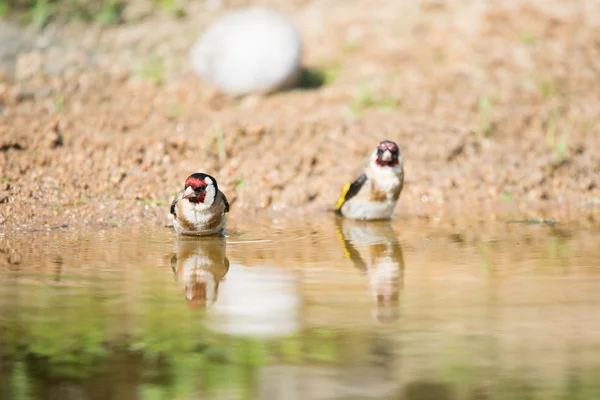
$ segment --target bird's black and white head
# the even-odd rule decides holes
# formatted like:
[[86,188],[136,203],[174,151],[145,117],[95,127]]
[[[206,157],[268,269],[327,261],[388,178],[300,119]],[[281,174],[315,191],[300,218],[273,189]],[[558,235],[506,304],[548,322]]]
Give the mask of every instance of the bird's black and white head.
[[185,182],[185,190],[182,198],[197,206],[199,208],[209,208],[214,204],[218,190],[218,185],[216,180],[212,176],[202,173],[194,173],[187,178]]

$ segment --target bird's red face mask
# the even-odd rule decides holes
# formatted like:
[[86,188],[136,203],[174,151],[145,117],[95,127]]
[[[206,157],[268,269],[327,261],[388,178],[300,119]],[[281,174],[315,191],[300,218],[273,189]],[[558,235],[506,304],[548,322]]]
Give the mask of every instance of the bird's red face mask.
[[191,176],[186,179],[185,186],[185,190],[183,198],[188,200],[192,203],[203,203],[206,197],[206,193],[207,183],[202,179],[192,176]]

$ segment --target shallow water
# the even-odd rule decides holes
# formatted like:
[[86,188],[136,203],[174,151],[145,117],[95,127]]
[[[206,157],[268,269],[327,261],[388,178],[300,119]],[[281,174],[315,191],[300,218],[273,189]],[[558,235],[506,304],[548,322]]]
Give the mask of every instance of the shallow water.
[[440,222],[399,221],[368,224],[325,218],[307,221],[232,221],[228,239],[176,239],[170,229],[136,230],[115,229],[79,232],[63,230],[0,238],[0,398],[7,399],[439,399],[600,399],[600,230],[581,230],[560,226],[495,223],[467,228],[446,226]]

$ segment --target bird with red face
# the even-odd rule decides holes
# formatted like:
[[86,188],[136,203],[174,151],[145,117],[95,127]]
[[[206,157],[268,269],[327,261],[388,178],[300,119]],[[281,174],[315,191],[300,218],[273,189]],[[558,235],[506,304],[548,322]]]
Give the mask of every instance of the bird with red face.
[[170,213],[173,215],[173,226],[177,234],[184,235],[204,236],[209,235],[224,235],[226,226],[226,218],[225,214],[229,212],[229,204],[224,194],[219,190],[217,182],[212,176],[202,173],[194,173],[187,178],[185,182],[184,189],[177,194],[171,205]]
[[383,140],[372,153],[368,165],[355,181],[346,185],[335,207],[336,212],[346,218],[361,220],[382,220],[391,219],[395,207],[403,187],[404,177],[402,155],[396,143],[388,140]]

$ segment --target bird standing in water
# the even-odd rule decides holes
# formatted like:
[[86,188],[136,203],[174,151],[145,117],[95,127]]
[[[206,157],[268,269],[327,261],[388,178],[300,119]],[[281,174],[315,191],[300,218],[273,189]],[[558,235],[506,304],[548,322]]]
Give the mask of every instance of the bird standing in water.
[[402,191],[404,179],[403,166],[403,159],[397,144],[388,140],[381,141],[371,156],[368,166],[354,182],[346,185],[335,207],[336,212],[347,218],[362,220],[382,220],[391,219],[396,204]]
[[224,194],[219,190],[217,182],[212,176],[202,173],[194,173],[187,178],[185,182],[184,189],[177,194],[171,205],[170,212],[173,216],[173,226],[177,234],[184,235],[204,236],[209,235],[223,235],[226,227],[226,218],[225,214],[229,211],[229,204]]

